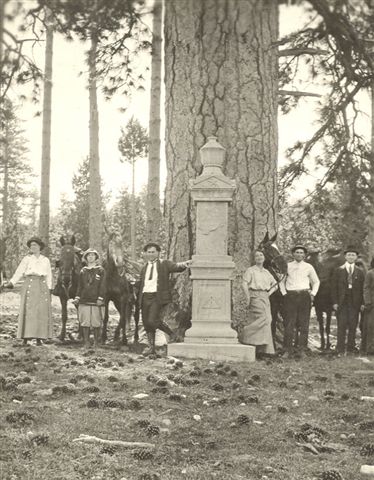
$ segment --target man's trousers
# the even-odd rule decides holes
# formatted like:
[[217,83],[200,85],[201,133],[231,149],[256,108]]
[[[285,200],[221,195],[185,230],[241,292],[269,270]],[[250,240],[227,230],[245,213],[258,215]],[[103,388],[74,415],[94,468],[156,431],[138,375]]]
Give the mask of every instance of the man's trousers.
[[311,307],[311,301],[310,292],[307,290],[301,290],[299,291],[288,291],[284,298],[284,311],[285,315],[284,324],[284,350],[291,352],[294,345],[294,339],[298,337],[298,348],[306,350],[308,343],[309,326]]

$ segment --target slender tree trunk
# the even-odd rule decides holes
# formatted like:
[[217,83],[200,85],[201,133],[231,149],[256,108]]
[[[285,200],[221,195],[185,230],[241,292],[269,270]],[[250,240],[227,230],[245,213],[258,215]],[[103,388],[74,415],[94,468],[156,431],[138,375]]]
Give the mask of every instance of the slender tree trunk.
[[368,224],[368,237],[367,241],[368,245],[368,251],[370,259],[374,257],[374,80],[372,80],[371,85],[371,147],[370,170],[370,189],[371,207],[369,215]]
[[136,215],[135,192],[135,161],[133,158],[132,163],[132,185],[131,208],[131,256],[132,260],[136,260]]
[[148,241],[153,240],[157,240],[159,235],[161,218],[160,203],[160,126],[161,122],[160,111],[161,89],[161,74],[162,56],[161,52],[162,42],[162,0],[154,0],[153,13],[152,46],[152,63],[151,86],[151,96],[149,126],[149,141],[148,164],[148,184],[146,209],[147,213],[146,230],[146,237]]
[[50,195],[50,174],[51,152],[51,132],[52,110],[52,72],[53,50],[53,29],[49,18],[50,13],[47,8],[46,17],[46,38],[45,61],[44,87],[43,110],[42,145],[41,181],[40,200],[39,227],[39,234],[45,242],[47,246],[46,253],[49,254],[49,239]]
[[3,146],[4,157],[3,160],[3,185],[2,208],[2,213],[3,227],[4,235],[7,236],[8,222],[9,224],[8,211],[9,187],[9,135],[10,135],[8,123],[6,119],[4,119],[4,130],[5,136]]
[[[165,220],[168,239],[167,252],[169,257],[176,260],[186,260],[194,254],[195,234],[195,210],[190,198],[188,180],[201,172],[199,150],[211,135],[217,136],[219,141],[227,150],[224,173],[236,181],[237,188],[230,212],[228,253],[233,256],[236,266],[232,291],[233,323],[237,324],[246,314],[246,303],[241,285],[241,274],[250,264],[252,252],[267,230],[271,235],[277,230],[277,91],[278,77],[277,50],[273,45],[278,36],[278,0],[185,0],[168,0],[165,5],[166,158],[168,175],[166,190]],[[181,324],[189,317],[190,291],[188,287],[188,273],[177,277],[173,306],[169,307],[168,320]]]
[[4,22],[5,4],[5,0],[0,0],[0,80],[1,78],[3,62],[3,53],[4,47],[3,43],[4,31]]
[[90,113],[89,128],[89,177],[90,181],[89,190],[89,237],[90,247],[101,250],[102,246],[102,204],[101,193],[100,170],[99,147],[99,124],[97,98],[96,71],[96,63],[97,39],[93,34],[91,40],[91,45],[89,53],[89,109]]

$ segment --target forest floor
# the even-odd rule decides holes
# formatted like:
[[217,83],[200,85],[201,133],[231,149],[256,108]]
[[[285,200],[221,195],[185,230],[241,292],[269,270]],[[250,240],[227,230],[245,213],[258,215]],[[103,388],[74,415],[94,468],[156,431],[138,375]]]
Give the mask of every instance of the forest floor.
[[[374,360],[354,357],[337,358],[332,355],[315,352],[300,361],[276,359],[244,364],[169,359],[165,356],[153,360],[147,359],[135,352],[119,350],[110,345],[86,353],[78,344],[71,343],[24,347],[15,338],[17,315],[17,296],[11,292],[1,295],[0,330],[0,479],[5,480],[79,480],[157,480],[238,479],[255,480],[309,480],[321,478],[322,472],[333,469],[339,471],[345,480],[359,480],[360,465],[374,462],[374,403],[362,400],[361,396],[374,396]],[[143,450],[118,448],[105,453],[103,445],[73,441],[82,434],[96,436],[103,439],[152,443],[155,448]],[[58,305],[53,303],[57,328]]]

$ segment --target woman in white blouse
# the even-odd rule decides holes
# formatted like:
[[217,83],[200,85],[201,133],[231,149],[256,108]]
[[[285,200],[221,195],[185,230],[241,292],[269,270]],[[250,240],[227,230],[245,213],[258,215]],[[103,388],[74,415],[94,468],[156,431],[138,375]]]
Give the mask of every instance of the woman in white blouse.
[[274,348],[271,330],[271,314],[269,298],[270,294],[277,288],[276,282],[272,275],[263,266],[265,258],[261,249],[255,252],[255,264],[247,269],[243,277],[243,287],[247,300],[249,308],[248,315],[238,329],[240,343],[255,345],[257,353],[274,354]]
[[10,281],[3,286],[6,288],[11,288],[22,279],[21,296],[18,326],[17,338],[22,338],[25,346],[29,339],[37,339],[37,346],[42,344],[41,340],[51,338],[53,329],[51,311],[51,303],[52,273],[49,259],[41,254],[41,251],[45,246],[41,239],[37,237],[32,237],[27,241],[27,245],[30,250],[30,254],[23,258]]

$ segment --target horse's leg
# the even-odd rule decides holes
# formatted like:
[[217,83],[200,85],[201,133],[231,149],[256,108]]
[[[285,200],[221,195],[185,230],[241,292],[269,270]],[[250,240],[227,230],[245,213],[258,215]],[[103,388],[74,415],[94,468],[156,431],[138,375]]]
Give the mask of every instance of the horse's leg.
[[109,300],[105,300],[105,309],[103,322],[101,340],[104,345],[107,340],[107,327],[109,316]]
[[120,299],[116,298],[113,302],[120,316],[119,321],[116,327],[114,335],[114,341],[119,343],[121,328],[123,331],[123,327],[124,328],[122,324],[123,320],[123,315],[122,311],[123,309],[122,302],[123,304],[122,299]]
[[136,343],[137,344],[139,340],[139,323],[140,309],[138,301],[137,302],[137,298],[135,302],[134,315],[135,326],[134,339],[134,343]]
[[326,312],[326,348],[328,351],[331,347],[330,340],[330,331],[331,323],[332,311],[330,310]]
[[315,308],[317,319],[319,325],[320,341],[321,342],[320,349],[323,350],[325,349],[325,345],[324,326],[323,311],[318,308]]
[[64,297],[60,297],[61,309],[62,309],[61,314],[62,325],[61,332],[58,338],[62,341],[64,341],[66,334],[67,313],[67,299]]

